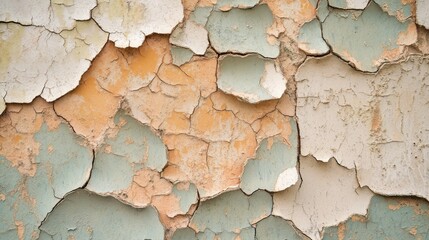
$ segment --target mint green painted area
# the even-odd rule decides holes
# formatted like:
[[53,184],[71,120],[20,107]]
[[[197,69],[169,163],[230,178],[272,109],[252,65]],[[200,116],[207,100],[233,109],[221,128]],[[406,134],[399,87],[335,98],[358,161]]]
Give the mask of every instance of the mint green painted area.
[[134,174],[134,168],[130,164],[125,157],[120,156],[112,154],[105,153],[101,151],[97,153],[96,152],[96,156],[92,173],[91,178],[86,188],[92,191],[99,193],[103,193],[119,191],[128,188],[132,182]]
[[290,126],[292,131],[289,137],[289,141],[291,145],[289,145],[279,136],[275,137],[272,146],[269,146],[267,139],[264,139],[257,150],[256,156],[254,159],[250,159],[245,166],[241,181],[240,187],[246,194],[250,194],[259,189],[270,191],[272,192],[277,190],[275,187],[280,174],[287,169],[295,167],[298,159],[298,134],[296,121],[291,117],[289,117]]
[[399,16],[401,17],[397,19],[404,20],[410,18],[412,15],[412,7],[410,3],[404,4],[403,5],[402,0],[374,0],[378,5],[390,15],[393,16]]
[[206,25],[208,18],[210,15],[213,9],[212,7],[198,7],[190,14],[189,19],[189,20],[201,25]]
[[25,228],[23,239],[32,239],[33,235],[37,236],[39,232],[38,227],[41,222],[66,193],[71,191],[84,185],[88,178],[92,165],[92,151],[88,148],[81,145],[82,139],[75,135],[68,125],[61,123],[56,129],[50,130],[44,123],[39,131],[35,134],[34,138],[40,145],[38,152],[40,153],[35,156],[36,172],[34,176],[25,176],[20,174],[17,169],[11,166],[8,160],[0,155],[0,193],[5,196],[5,200],[0,202],[0,239],[18,239],[16,222],[21,222]]
[[122,110],[115,115],[114,121],[117,125],[121,120],[126,122],[124,125],[120,127],[118,134],[114,137],[105,139],[105,144],[110,145],[112,153],[118,155],[123,156],[128,159],[128,163],[141,164],[153,170],[160,171],[163,169],[167,162],[167,149],[161,140],[148,126],[144,125],[132,117],[127,115]]
[[318,18],[321,22],[325,22],[324,21],[329,14],[329,11],[328,0],[320,0],[317,6],[317,11],[316,13]]
[[77,190],[66,197],[53,211],[43,223],[40,228],[44,233],[39,240],[51,239],[55,240],[66,239],[77,239],[81,240],[90,239],[96,240],[115,239],[125,239],[129,240],[138,239],[164,239],[164,229],[158,218],[157,212],[151,207],[141,209],[133,208],[127,205],[123,204],[111,197],[102,197],[84,190]]
[[311,55],[323,55],[329,52],[329,48],[322,36],[321,27],[320,23],[317,18],[311,21],[304,24],[301,28],[299,32],[298,38],[299,48]]
[[196,234],[195,231],[190,228],[183,228],[181,229],[177,229],[174,233],[172,237],[172,240],[197,240]]
[[261,86],[260,83],[265,71],[265,66],[266,62],[271,61],[274,65],[274,61],[265,59],[255,54],[251,54],[246,56],[232,55],[225,55],[219,59],[218,75],[217,84],[220,89],[226,93],[235,95],[249,102],[254,103],[260,101],[271,99],[273,98],[266,89]]
[[104,144],[97,150],[91,177],[86,189],[99,193],[110,193],[128,188],[131,184],[135,173],[145,167],[151,168],[160,172],[167,163],[166,148],[159,137],[151,131],[149,127],[142,124],[130,116],[126,115],[124,111],[119,111],[115,116],[114,121],[119,130],[115,136],[106,137]]
[[[224,240],[235,240],[239,239],[244,240],[254,240],[255,238],[255,229],[251,227],[243,229],[241,229],[240,233],[228,232],[222,232],[217,234],[207,229],[205,232],[201,232],[197,234],[195,239],[202,240],[211,240],[215,239]],[[180,238],[174,239],[173,237],[173,240],[187,240],[187,238]],[[193,238],[188,238],[191,239]]]
[[291,240],[300,240],[307,239],[301,236],[291,223],[279,217],[274,216],[270,216],[264,219],[257,223],[256,228],[256,240],[282,240],[286,239]]
[[352,62],[360,70],[371,72],[376,72],[381,64],[385,61],[383,54],[384,52],[398,49],[397,40],[400,33],[405,33],[409,25],[413,24],[411,21],[399,22],[396,17],[390,16],[386,13],[376,4],[371,2],[367,8],[357,18],[353,16],[353,11],[333,10],[322,24],[323,37],[332,48],[333,52],[337,54],[345,60]]
[[[368,211],[368,216],[365,222],[357,220],[349,219],[344,223],[345,227],[343,234],[347,240],[353,240],[364,239],[368,240],[389,239],[411,240],[422,239],[429,239],[429,203],[423,199],[400,197],[386,197],[375,195],[371,200]],[[324,240],[330,240],[339,239],[337,226],[324,228]]]
[[189,62],[193,55],[193,52],[189,49],[172,45],[170,50],[172,57],[172,61],[174,65],[179,66],[183,65],[185,63]]
[[[81,186],[86,182],[90,174],[92,163],[92,151],[88,147],[84,147],[81,143],[83,140],[77,137],[67,124],[60,124],[58,128],[50,132],[45,124],[44,124],[39,132],[35,134],[35,138],[40,144],[39,155],[35,156],[35,161],[40,164],[39,170],[35,177],[48,175],[52,179],[49,185],[51,185],[56,197],[61,198],[68,192]],[[33,190],[31,187],[29,191]]]
[[225,232],[232,232],[251,227],[251,224],[256,222],[270,214],[272,209],[272,199],[271,195],[264,191],[258,191],[249,196],[245,195],[242,191],[238,190],[224,193],[212,199],[202,202],[194,214],[190,222],[190,226],[197,232],[206,232],[209,230],[216,234],[219,234]]
[[267,30],[275,22],[271,11],[266,4],[262,4],[250,9],[239,9],[235,8],[227,12],[217,11],[212,12],[208,20],[206,27],[209,33],[209,38],[212,46],[217,52],[222,53],[230,52],[237,53],[258,53],[265,57],[272,58],[276,58],[279,54],[279,43],[272,45],[267,41]]
[[218,10],[222,10],[226,8],[228,10],[231,8],[251,8],[255,6],[255,5],[259,3],[259,0],[218,0],[215,6],[215,9]]
[[198,194],[196,186],[194,184],[190,183],[188,189],[179,189],[176,184],[175,186],[174,184],[172,191],[175,196],[180,199],[179,202],[181,211],[185,213],[189,211],[190,207],[198,201]]

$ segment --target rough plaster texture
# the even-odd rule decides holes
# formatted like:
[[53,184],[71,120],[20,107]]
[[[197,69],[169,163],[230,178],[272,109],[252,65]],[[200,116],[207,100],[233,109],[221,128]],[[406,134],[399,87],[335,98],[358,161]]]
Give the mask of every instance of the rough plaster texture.
[[429,239],[429,114],[429,2],[424,0],[167,0],[38,0],[0,1],[0,240],[73,239],[233,240],[330,239]]

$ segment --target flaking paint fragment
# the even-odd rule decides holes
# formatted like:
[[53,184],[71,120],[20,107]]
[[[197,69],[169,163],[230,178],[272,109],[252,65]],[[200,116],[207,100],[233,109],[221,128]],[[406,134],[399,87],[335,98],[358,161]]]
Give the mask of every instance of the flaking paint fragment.
[[195,18],[194,13],[191,13],[189,19],[184,22],[183,25],[176,28],[174,30],[170,36],[170,43],[171,43],[177,46],[187,48],[191,50],[196,54],[201,55],[205,54],[206,50],[209,46],[208,33],[205,26],[207,19],[201,21],[194,21]]
[[172,59],[172,63],[177,66],[180,66],[190,61],[193,55],[193,53],[190,49],[174,46],[172,46],[170,52],[171,50]]
[[396,0],[392,1],[384,0],[374,0],[383,10],[384,11],[388,13],[389,15],[394,16],[400,21],[404,21],[411,17],[413,14],[413,7],[414,1],[406,0],[407,1],[401,0]]
[[97,24],[91,20],[84,22],[78,22],[73,30],[65,30],[58,34],[50,32],[44,28],[31,26],[25,27],[21,25],[13,23],[0,23],[0,48],[3,52],[0,58],[0,87],[2,95],[6,103],[16,102],[19,103],[27,103],[32,101],[35,97],[40,95],[48,101],[53,101],[75,88],[78,84],[83,73],[89,68],[91,61],[98,53],[102,48],[107,40],[107,34],[98,28]]
[[[333,10],[322,24],[323,37],[331,47],[333,52],[350,63],[359,70],[370,72],[376,72],[383,63],[398,60],[402,55],[406,46],[414,43],[417,39],[417,33],[415,23],[410,20],[400,22],[394,17],[387,14],[375,3],[371,2],[362,12],[356,12],[341,10]],[[361,14],[356,17],[356,13]]]
[[244,9],[251,8],[255,7],[260,1],[261,0],[217,0],[216,3],[215,8],[216,10],[227,11],[231,10],[233,8],[240,8]]
[[280,53],[278,40],[273,40],[273,44],[268,41],[268,30],[274,23],[273,15],[270,9],[267,5],[263,4],[247,10],[239,9],[233,9],[227,12],[218,11],[214,10],[209,17],[206,27],[209,33],[209,37],[211,45],[217,52],[222,53],[232,52],[233,53],[258,53],[265,57],[276,58]]
[[286,89],[286,85],[287,81],[284,77],[278,63],[272,60],[265,59],[255,54],[243,56],[235,55],[225,55],[220,57],[218,67],[218,75],[217,84],[220,89],[225,92],[239,97],[244,100],[251,103],[256,103],[262,101],[280,98]]
[[117,0],[98,0],[98,4],[92,11],[92,17],[100,26],[105,31],[110,33],[109,40],[113,41],[116,47],[124,48],[129,47],[137,48],[142,45],[146,37],[154,33],[163,34],[169,34],[178,23],[182,21],[184,15],[182,2],[179,0],[160,0],[156,1],[144,0],[131,0],[127,1]]
[[425,28],[429,30],[429,0],[416,0],[416,20],[417,24],[424,26]]
[[244,229],[251,227],[251,225],[270,215],[272,206],[272,198],[267,192],[261,191],[257,191],[251,195],[247,196],[239,190],[228,192],[222,194],[213,199],[202,202],[196,211],[192,218],[189,226],[194,229],[197,233],[209,230],[216,234],[227,232],[234,233],[239,233]]
[[56,33],[59,33],[64,30],[71,30],[76,27],[77,20],[87,20],[91,19],[91,11],[96,5],[96,0],[76,0],[72,1],[64,0],[41,0],[36,2],[29,0],[20,0],[18,1],[4,1],[0,2],[0,22],[15,22],[24,25],[30,25],[43,27]]
[[359,183],[363,186],[367,186],[377,193],[389,195],[416,195],[429,199],[429,188],[427,179],[429,175],[429,167],[427,163],[428,151],[428,124],[426,120],[429,116],[427,109],[429,70],[429,60],[424,57],[412,57],[403,63],[384,66],[376,75],[363,74],[354,70],[334,56],[329,56],[321,59],[310,59],[303,64],[297,74],[297,115],[299,120],[301,144],[301,154],[306,155],[310,154],[323,161],[333,157],[343,166],[357,169]]
[[140,209],[133,208],[123,204],[111,197],[102,197],[84,190],[78,190],[67,195],[63,201],[59,203],[43,223],[40,228],[43,233],[40,240],[49,239],[164,239],[164,229],[158,218],[156,210],[151,207]]
[[31,105],[25,105],[17,112],[13,112],[12,106],[7,109],[0,119],[1,132],[0,137],[0,197],[0,223],[0,239],[36,239],[39,234],[38,226],[55,205],[70,191],[83,186],[89,178],[92,161],[92,151],[83,145],[83,140],[75,135],[69,126],[53,114],[52,105],[48,104],[42,100],[38,99]]
[[320,22],[316,19],[306,23],[301,27],[300,32],[298,38],[299,44],[298,42],[298,47],[305,52],[310,55],[323,55],[329,52],[329,48],[322,36],[321,27]]
[[300,173],[302,181],[294,186],[282,192],[275,193],[273,199],[274,203],[273,210],[273,215],[279,216],[293,222],[297,228],[312,239],[321,239],[321,234],[323,227],[339,224],[353,214],[365,214],[371,198],[373,194],[368,188],[360,188],[354,170],[349,170],[338,165],[333,158],[327,163],[320,162],[310,156],[300,158]]
[[329,5],[336,8],[347,9],[364,9],[368,4],[369,0],[329,0]]
[[292,130],[287,139],[288,143],[281,137],[276,137],[265,139],[261,142],[256,153],[256,157],[247,161],[241,180],[240,188],[247,194],[250,194],[259,189],[266,190],[272,192],[281,191],[295,184],[298,180],[298,175],[296,167],[296,164],[298,156],[298,136],[296,122],[290,118],[290,127]]
[[346,221],[337,226],[325,228],[324,239],[328,240],[341,239],[401,239],[408,240],[427,239],[429,230],[429,206],[428,202],[422,199],[402,197],[387,197],[376,195],[371,200],[367,216],[361,216],[357,215],[353,216]]

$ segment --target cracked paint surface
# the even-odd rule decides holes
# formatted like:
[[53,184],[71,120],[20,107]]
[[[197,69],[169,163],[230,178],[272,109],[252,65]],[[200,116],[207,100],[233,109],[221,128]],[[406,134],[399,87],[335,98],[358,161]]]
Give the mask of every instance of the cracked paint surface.
[[374,194],[367,188],[361,188],[357,181],[354,169],[349,170],[338,165],[333,158],[327,163],[320,162],[312,157],[300,157],[300,182],[292,187],[282,192],[275,193],[273,199],[274,203],[273,210],[273,215],[279,216],[292,221],[296,227],[312,239],[321,239],[321,234],[323,227],[327,226],[336,225],[345,220],[352,214],[365,214],[371,198]]
[[[429,166],[427,162],[428,150],[427,145],[428,139],[427,109],[429,69],[429,63],[427,58],[414,57],[400,64],[386,65],[375,75],[369,75],[357,72],[334,56],[329,56],[321,59],[309,59],[301,68],[297,75],[298,87],[297,94],[298,98],[297,115],[300,120],[301,154],[306,155],[311,154],[321,161],[328,161],[332,156],[343,166],[356,169],[359,182],[362,186],[367,186],[377,193],[389,195],[416,195],[429,199],[429,188],[427,179],[429,175]],[[315,139],[326,139],[321,142]],[[311,74],[318,71],[318,75]]]
[[426,239],[428,230],[429,170],[428,104],[429,48],[428,2],[424,0],[169,0],[43,0],[36,2],[20,0],[0,2],[0,239],[131,239],[176,240],[348,239]]
[[85,147],[83,139],[79,138],[66,123],[62,122],[55,114],[51,105],[38,98],[33,105],[11,105],[1,117],[0,158],[0,194],[2,198],[0,202],[0,222],[0,237],[9,236],[9,239],[36,239],[39,233],[38,226],[55,205],[69,192],[84,185],[87,181],[91,172],[92,154],[90,149]]

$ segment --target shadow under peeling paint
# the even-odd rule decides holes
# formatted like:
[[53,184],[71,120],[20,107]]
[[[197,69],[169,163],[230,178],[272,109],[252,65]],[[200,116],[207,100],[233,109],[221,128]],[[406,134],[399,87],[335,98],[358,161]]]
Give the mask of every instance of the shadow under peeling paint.
[[42,232],[39,239],[44,240],[49,239],[53,240],[62,239],[77,239],[81,240],[90,239],[96,240],[115,239],[150,239],[159,240],[164,238],[164,229],[158,218],[157,212],[153,208],[149,207],[142,209],[136,209],[121,203],[115,199],[110,197],[102,197],[84,190],[78,190],[66,196],[64,200],[50,213],[48,217],[42,224],[40,228]]
[[256,158],[248,161],[245,167],[244,172],[241,178],[241,182],[240,187],[246,194],[250,194],[259,189],[275,192],[284,190],[294,184],[298,181],[298,173],[296,167],[298,156],[298,134],[295,120],[290,117],[289,119],[291,131],[289,138],[288,137],[289,143],[286,143],[284,139],[278,136],[271,138],[265,139],[261,142],[256,154]]
[[35,140],[40,143],[38,153],[35,157],[34,163],[38,166],[34,176],[19,173],[16,167],[12,167],[4,158],[0,157],[0,239],[33,239],[37,237],[39,232],[37,228],[45,217],[67,192],[69,192],[84,185],[88,178],[90,173],[92,160],[92,152],[87,148],[78,143],[83,140],[78,138],[66,124],[62,123],[54,129],[48,129],[47,125],[43,124],[41,128],[34,136]]
[[414,240],[419,239],[429,239],[429,203],[422,199],[402,197],[385,197],[377,195],[371,199],[367,217],[357,215],[353,216],[345,222],[333,227],[325,228],[324,240],[347,239],[352,240],[365,239],[369,240],[388,239]]

